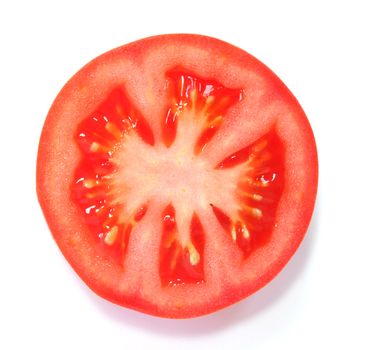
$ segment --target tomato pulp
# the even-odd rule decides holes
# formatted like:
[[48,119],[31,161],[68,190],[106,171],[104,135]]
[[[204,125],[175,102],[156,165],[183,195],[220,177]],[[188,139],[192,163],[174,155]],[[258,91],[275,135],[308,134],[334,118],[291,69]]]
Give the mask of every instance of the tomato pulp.
[[87,285],[99,295],[117,304],[158,316],[174,318],[194,317],[212,312],[245,298],[265,285],[282,269],[297,249],[307,229],[315,202],[318,168],[315,142],[308,120],[295,98],[275,74],[251,55],[229,44],[210,37],[180,34],[151,37],[117,48],[95,59],[76,73],[60,92],[49,111],[40,140],[37,168],[37,188],[38,198],[53,236],[65,257]]

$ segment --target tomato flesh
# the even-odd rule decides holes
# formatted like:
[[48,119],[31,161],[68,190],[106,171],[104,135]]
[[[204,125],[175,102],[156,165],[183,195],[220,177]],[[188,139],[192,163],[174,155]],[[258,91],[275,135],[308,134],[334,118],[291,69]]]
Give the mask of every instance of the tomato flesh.
[[[51,110],[41,140],[38,164],[37,185],[39,198],[52,231],[62,251],[78,273],[97,293],[119,304],[156,315],[170,317],[193,317],[222,308],[256,291],[277,274],[295,251],[305,233],[314,206],[317,178],[317,160],[314,140],[305,116],[294,98],[275,76],[254,58],[227,44],[206,37],[178,35],[152,38],[107,54],[82,70],[72,79]],[[141,65],[146,69],[146,82],[134,90],[128,80],[115,82],[114,69],[122,69],[134,64],[136,78]],[[173,52],[182,45],[190,59],[180,59]],[[67,163],[60,166],[62,149]],[[210,64],[207,54],[216,52]],[[53,203],[61,203],[62,211],[55,208]],[[71,116],[72,122],[58,125]]]

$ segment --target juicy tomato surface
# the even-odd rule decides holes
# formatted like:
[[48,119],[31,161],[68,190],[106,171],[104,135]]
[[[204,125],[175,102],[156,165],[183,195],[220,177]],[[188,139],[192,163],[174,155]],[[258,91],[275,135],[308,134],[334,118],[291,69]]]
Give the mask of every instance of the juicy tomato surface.
[[117,304],[157,316],[173,318],[188,318],[210,313],[243,299],[267,284],[285,265],[297,249],[305,234],[313,211],[317,187],[318,164],[314,137],[306,116],[295,98],[274,73],[251,55],[227,43],[205,36],[180,34],[151,37],[112,50],[95,59],[76,73],[60,92],[49,111],[40,140],[37,167],[37,188],[38,198],[53,236],[66,259],[89,287],[99,295]]

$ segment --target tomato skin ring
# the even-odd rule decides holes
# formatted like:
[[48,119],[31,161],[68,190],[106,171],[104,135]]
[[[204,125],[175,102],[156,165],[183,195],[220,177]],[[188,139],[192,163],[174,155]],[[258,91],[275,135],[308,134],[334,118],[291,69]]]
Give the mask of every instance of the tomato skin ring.
[[[123,306],[157,316],[172,318],[188,318],[210,313],[234,303],[250,295],[271,281],[283,268],[296,251],[306,232],[313,212],[318,182],[318,164],[315,140],[307,118],[295,98],[285,86],[267,67],[245,52],[219,40],[202,36],[178,34],[180,35],[165,35],[144,39],[113,50],[95,59],[79,71],[65,86],[58,95],[49,112],[41,136],[37,164],[37,192],[39,201],[53,236],[62,253],[77,273],[93,291],[102,297]],[[302,156],[300,160],[292,153],[289,163],[297,165],[291,178],[292,183],[287,185],[285,197],[289,204],[283,203],[279,210],[282,218],[279,222],[278,226],[289,227],[288,239],[278,233],[278,243],[272,243],[277,255],[268,267],[266,260],[260,259],[260,254],[271,254],[266,251],[257,254],[248,264],[248,270],[259,271],[257,275],[243,277],[238,286],[231,282],[225,295],[221,294],[209,285],[206,292],[198,292],[192,301],[182,304],[182,300],[186,300],[183,292],[178,295],[174,305],[174,293],[161,294],[154,300],[145,295],[149,294],[150,282],[146,284],[144,291],[136,287],[129,290],[120,279],[121,268],[114,266],[114,262],[103,252],[93,238],[85,234],[85,224],[79,220],[78,210],[68,193],[73,174],[69,169],[75,169],[80,159],[80,153],[71,139],[76,125],[81,118],[78,113],[90,113],[98,102],[102,101],[111,85],[121,83],[112,71],[103,78],[107,66],[119,69],[119,76],[126,76],[133,95],[139,101],[142,111],[147,105],[135,95],[142,84],[141,73],[137,82],[132,82],[133,74],[152,67],[152,62],[145,66],[144,60],[147,56],[152,61],[155,54],[167,51],[166,58],[173,61],[171,52],[175,46],[184,47],[193,54],[220,54],[216,66],[227,67],[226,71],[221,70],[216,73],[218,81],[224,80],[226,84],[239,85],[234,75],[240,73],[242,64],[247,71],[254,71],[258,76],[263,77],[268,94],[268,100],[261,100],[263,104],[276,100],[280,106],[284,105],[292,116],[285,122],[279,122],[277,127],[282,136],[288,138],[289,149],[297,147]],[[208,66],[202,69],[201,75],[211,75],[215,67]],[[291,186],[299,191],[297,199],[289,189]],[[289,129],[295,133],[297,141],[288,136]],[[198,63],[192,61],[193,70],[199,70]],[[189,54],[185,55],[183,64],[188,64]],[[202,296],[208,292],[207,301],[202,301]],[[170,66],[176,66],[178,62],[171,62]],[[135,282],[132,273],[129,281]],[[151,244],[157,249],[157,241]],[[192,290],[188,290],[187,295],[192,295]],[[149,98],[148,89],[144,97]],[[222,238],[222,243],[228,241]]]

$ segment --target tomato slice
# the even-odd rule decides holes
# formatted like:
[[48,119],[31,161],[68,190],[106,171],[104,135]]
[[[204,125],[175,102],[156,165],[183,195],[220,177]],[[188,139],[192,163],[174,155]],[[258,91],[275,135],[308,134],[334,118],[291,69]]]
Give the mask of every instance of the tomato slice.
[[282,269],[297,249],[307,229],[315,202],[318,168],[315,142],[308,120],[295,98],[275,74],[248,53],[216,39],[195,35],[162,35],[141,40],[113,50],[97,58],[84,67],[64,86],[51,107],[44,126],[40,142],[37,167],[37,186],[38,198],[53,236],[65,257],[87,285],[99,295],[117,304],[161,317],[184,318],[210,313],[245,298],[265,285]]

